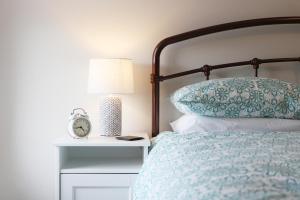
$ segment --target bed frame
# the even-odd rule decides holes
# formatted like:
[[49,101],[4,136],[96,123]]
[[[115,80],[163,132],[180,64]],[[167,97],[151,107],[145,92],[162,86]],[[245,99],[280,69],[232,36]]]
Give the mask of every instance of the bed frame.
[[224,68],[243,66],[248,65],[253,66],[255,72],[255,76],[258,77],[258,69],[260,65],[266,63],[287,62],[291,62],[300,61],[300,57],[280,58],[263,59],[255,58],[251,60],[238,62],[229,63],[214,65],[205,65],[199,68],[194,69],[173,74],[165,75],[160,75],[160,57],[163,49],[169,45],[197,37],[230,30],[252,27],[269,25],[290,24],[300,24],[300,16],[296,16],[292,17],[286,17],[264,18],[241,21],[234,22],[216,25],[187,32],[176,35],[166,38],[159,42],[154,51],[152,61],[152,72],[151,76],[152,90],[152,137],[159,135],[159,116],[160,86],[160,82],[170,79],[201,72],[205,75],[207,80],[209,79],[210,73],[212,70]]

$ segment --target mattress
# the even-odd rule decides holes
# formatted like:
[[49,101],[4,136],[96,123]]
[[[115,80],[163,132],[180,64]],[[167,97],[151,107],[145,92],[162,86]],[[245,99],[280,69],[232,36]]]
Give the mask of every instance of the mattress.
[[146,161],[143,166],[134,186],[133,191],[133,200],[198,200],[203,199],[207,200],[234,199],[300,199],[300,132],[264,132],[236,131],[226,132],[197,132],[186,134],[179,134],[172,132],[166,132],[162,133],[154,140],[153,147]]

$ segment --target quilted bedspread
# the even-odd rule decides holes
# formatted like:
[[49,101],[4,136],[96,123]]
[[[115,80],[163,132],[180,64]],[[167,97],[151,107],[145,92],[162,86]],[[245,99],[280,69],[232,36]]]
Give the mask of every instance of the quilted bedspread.
[[224,132],[194,133],[182,135],[169,132],[165,132],[160,134],[155,141],[155,144],[136,181],[133,191],[133,200],[140,200],[215,200],[228,199],[232,200],[249,199],[300,199],[300,132],[291,132],[287,133],[275,132],[268,133],[262,132]]

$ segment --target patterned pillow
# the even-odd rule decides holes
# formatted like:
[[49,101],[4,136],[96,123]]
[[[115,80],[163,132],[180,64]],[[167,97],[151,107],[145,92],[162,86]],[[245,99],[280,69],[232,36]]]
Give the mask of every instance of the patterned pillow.
[[275,118],[300,119],[300,86],[279,80],[264,78],[243,77],[241,78],[230,78],[205,81],[198,83],[186,86],[176,91],[171,97],[171,101],[180,112],[185,113],[197,113],[201,115],[215,117],[226,117],[231,118],[248,117]]

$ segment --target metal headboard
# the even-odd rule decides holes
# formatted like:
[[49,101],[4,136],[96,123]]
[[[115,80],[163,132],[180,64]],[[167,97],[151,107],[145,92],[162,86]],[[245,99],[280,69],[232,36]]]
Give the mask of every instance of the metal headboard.
[[252,60],[239,62],[228,63],[216,65],[205,65],[199,68],[194,69],[164,76],[160,75],[160,57],[163,49],[169,45],[197,37],[211,34],[221,32],[238,29],[251,27],[271,25],[288,24],[300,24],[300,16],[295,16],[291,17],[284,17],[264,18],[233,22],[212,26],[191,31],[183,33],[166,38],[159,42],[154,51],[152,61],[152,72],[151,76],[152,90],[152,136],[155,136],[159,134],[159,113],[160,109],[159,105],[160,95],[160,82],[170,79],[181,77],[187,75],[202,72],[206,76],[207,81],[210,75],[210,71],[222,68],[235,67],[247,65],[252,65],[255,71],[255,76],[259,75],[258,74],[258,69],[260,65],[266,63],[287,62],[291,62],[300,61],[300,57],[282,58],[261,59],[257,58],[253,58]]

